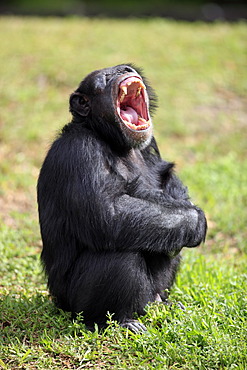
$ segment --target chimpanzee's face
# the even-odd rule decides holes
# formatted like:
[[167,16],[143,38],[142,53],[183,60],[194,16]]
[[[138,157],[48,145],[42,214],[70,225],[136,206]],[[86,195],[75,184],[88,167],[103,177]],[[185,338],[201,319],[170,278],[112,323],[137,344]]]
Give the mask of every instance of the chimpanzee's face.
[[82,82],[79,87],[71,97],[71,111],[74,116],[91,117],[92,123],[98,121],[102,125],[108,125],[107,130],[109,130],[109,124],[112,125],[112,129],[118,128],[128,144],[132,147],[143,147],[150,143],[152,135],[152,123],[149,111],[149,100],[148,89],[142,77],[132,66],[126,65],[119,65],[117,66],[95,71],[88,75]]

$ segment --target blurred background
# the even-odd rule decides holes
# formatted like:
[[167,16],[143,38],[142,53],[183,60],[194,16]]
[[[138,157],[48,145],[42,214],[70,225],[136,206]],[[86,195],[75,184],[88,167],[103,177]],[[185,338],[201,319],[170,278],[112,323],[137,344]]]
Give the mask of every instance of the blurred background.
[[183,20],[193,21],[197,20],[210,21],[221,20],[234,21],[247,18],[247,10],[246,1],[242,0],[218,0],[214,1],[196,0],[128,0],[123,1],[105,0],[35,0],[6,0],[1,2],[0,11],[3,14],[35,15],[52,16],[62,16],[71,15],[92,16],[123,17],[129,16],[140,17],[166,17]]
[[[90,0],[0,0],[0,237],[0,369],[64,369],[99,368],[103,361],[110,365],[101,369],[118,369],[122,360],[128,369],[246,369],[247,348],[246,313],[247,219],[247,11],[246,1],[160,0]],[[152,332],[139,341],[133,340],[117,349],[118,334],[106,344],[95,337],[76,335],[69,319],[59,319],[48,296],[45,279],[41,272],[40,260],[41,244],[37,213],[36,184],[42,162],[50,145],[62,127],[70,121],[69,97],[84,77],[93,70],[129,62],[141,67],[158,96],[158,109],[153,119],[155,135],[163,158],[176,163],[176,171],[189,190],[193,203],[198,204],[206,213],[209,227],[206,243],[197,249],[184,249],[182,267],[170,300],[182,302],[188,309],[184,312],[150,314]]]

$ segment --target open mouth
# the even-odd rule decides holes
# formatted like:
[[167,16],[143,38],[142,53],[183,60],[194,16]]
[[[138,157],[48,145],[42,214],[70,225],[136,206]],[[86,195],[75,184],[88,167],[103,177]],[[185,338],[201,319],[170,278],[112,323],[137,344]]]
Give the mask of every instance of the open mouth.
[[120,82],[119,86],[117,102],[117,111],[119,116],[124,124],[129,128],[136,131],[140,131],[147,130],[151,125],[148,109],[147,101],[148,101],[145,85],[139,77],[135,76],[130,76]]

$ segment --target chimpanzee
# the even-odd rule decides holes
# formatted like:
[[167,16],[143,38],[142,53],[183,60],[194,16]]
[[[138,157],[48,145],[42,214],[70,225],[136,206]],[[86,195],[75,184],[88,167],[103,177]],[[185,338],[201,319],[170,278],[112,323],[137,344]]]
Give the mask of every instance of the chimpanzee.
[[155,140],[153,136],[151,115],[156,105],[156,95],[140,71],[132,65],[123,64],[112,67],[94,71],[85,78],[70,97],[70,111],[72,115],[72,121],[64,127],[50,148],[42,166],[38,182],[38,206],[43,248],[41,256],[48,279],[48,287],[58,307],[70,311],[75,315],[82,312],[85,324],[92,328],[96,322],[99,327],[105,327],[108,312],[123,326],[135,331],[142,331],[146,328],[133,316],[144,314],[144,308],[149,302],[160,301],[166,302],[167,294],[173,283],[178,269],[182,247],[196,247],[205,239],[207,226],[203,211],[190,201],[187,190],[175,174],[172,163],[162,160]]

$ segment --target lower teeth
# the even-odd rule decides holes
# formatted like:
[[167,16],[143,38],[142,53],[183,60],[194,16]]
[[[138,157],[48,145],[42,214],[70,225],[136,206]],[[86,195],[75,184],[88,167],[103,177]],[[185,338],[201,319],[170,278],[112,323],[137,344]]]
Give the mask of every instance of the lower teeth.
[[140,125],[136,125],[131,123],[127,121],[124,121],[125,124],[132,129],[139,131],[147,129],[149,127],[149,123],[147,122],[144,124]]

